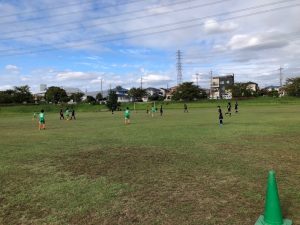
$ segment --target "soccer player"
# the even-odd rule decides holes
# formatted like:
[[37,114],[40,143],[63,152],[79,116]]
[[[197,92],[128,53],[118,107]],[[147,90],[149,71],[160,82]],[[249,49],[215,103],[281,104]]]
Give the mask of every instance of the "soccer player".
[[69,120],[69,109],[67,108],[65,112],[66,119]]
[[154,104],[151,109],[151,116],[154,117],[154,112],[155,114],[156,110],[154,106]]
[[130,112],[128,107],[127,107],[124,113],[125,119],[125,125],[130,124]]
[[219,125],[222,126],[223,124],[223,116],[222,111],[220,107],[221,106],[218,106],[219,120]]
[[39,130],[44,129],[45,131],[45,120],[44,111],[43,108],[39,114]]
[[115,108],[115,106],[113,104],[111,107],[111,113],[114,114]]
[[76,110],[72,109],[71,115],[71,119],[70,117],[71,121],[73,117],[75,121],[76,119],[75,115],[75,111]]
[[160,114],[162,117],[163,113],[163,108],[161,104],[160,110]]
[[38,113],[34,112],[32,120],[34,121],[36,119],[37,115],[37,114]]
[[63,109],[60,109],[60,120],[64,119],[62,120],[66,119],[64,118]]
[[184,113],[187,112],[188,114],[188,108],[186,102],[184,105]]
[[238,102],[236,100],[235,105],[235,113],[238,113]]
[[231,116],[231,102],[228,102],[227,107],[227,113],[226,111],[225,115],[229,114],[227,115]]

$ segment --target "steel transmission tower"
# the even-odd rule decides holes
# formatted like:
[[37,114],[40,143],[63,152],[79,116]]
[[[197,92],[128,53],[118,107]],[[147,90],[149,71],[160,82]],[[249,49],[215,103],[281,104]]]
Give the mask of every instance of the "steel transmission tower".
[[279,69],[279,77],[280,83],[280,87],[282,87],[283,76],[282,73],[283,68],[281,66]]
[[181,52],[179,49],[176,54],[177,58],[177,66],[176,64],[177,68],[177,85],[180,85],[182,82],[182,62],[181,64],[182,57]]

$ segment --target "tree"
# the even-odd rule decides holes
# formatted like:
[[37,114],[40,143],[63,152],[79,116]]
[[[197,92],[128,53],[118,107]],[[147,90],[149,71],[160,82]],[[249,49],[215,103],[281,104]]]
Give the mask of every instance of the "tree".
[[232,94],[232,97],[248,97],[255,96],[258,94],[249,88],[247,83],[236,83],[232,85],[231,85],[226,88],[226,90],[230,90]]
[[14,102],[14,92],[15,94],[14,90],[9,89],[11,90],[1,91],[0,92],[0,103],[3,104],[9,104]]
[[53,86],[48,88],[45,94],[45,98],[47,102],[51,102],[56,104],[60,102],[68,102],[69,99],[67,95],[65,90],[59,87],[58,87]]
[[96,100],[99,102],[103,100],[103,96],[101,92],[99,92],[96,96]]
[[197,86],[192,83],[194,82],[186,82],[179,85],[173,94],[172,100],[179,100],[188,101],[197,100],[203,98],[207,98],[207,95],[205,90],[201,89]]
[[300,97],[300,77],[297,77],[293,78],[288,78],[286,84],[284,88],[287,93],[287,95],[291,96],[295,96]]
[[141,101],[143,97],[147,95],[146,90],[139,88],[131,88],[128,92],[129,98],[130,96],[133,100],[134,101]]
[[164,100],[164,96],[159,95],[159,94],[156,93],[154,94],[153,95],[148,97],[148,100],[151,101],[163,101]]
[[260,89],[258,93],[259,96],[266,96],[273,97],[277,97],[279,96],[279,92],[273,88],[270,90],[264,89]]
[[17,103],[29,102],[33,102],[33,96],[28,85],[23,86],[15,87],[14,88],[14,102]]
[[27,102],[25,103],[33,102],[34,99],[32,94],[28,85],[26,85],[24,86],[14,87],[14,89],[10,89],[5,91],[1,91],[0,94],[0,103],[8,104],[11,103],[22,103]]
[[87,96],[86,101],[88,103],[95,104],[96,103],[96,99],[92,96]]
[[82,100],[83,95],[84,97],[84,93],[80,92],[75,93],[71,94],[70,99],[71,99],[75,102],[80,103]]
[[106,105],[109,109],[115,109],[117,107],[118,103],[118,97],[115,91],[110,91],[108,97]]

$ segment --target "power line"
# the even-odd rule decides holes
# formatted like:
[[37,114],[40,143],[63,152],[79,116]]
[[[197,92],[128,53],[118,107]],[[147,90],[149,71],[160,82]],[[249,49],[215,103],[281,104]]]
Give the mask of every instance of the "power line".
[[[77,18],[76,20],[52,25],[50,26],[43,26],[37,27],[30,29],[26,29],[19,31],[12,31],[3,33],[1,34],[6,34],[17,33],[26,31],[41,30],[51,28],[60,27],[66,25],[75,24],[79,23],[78,22]],[[92,20],[96,20],[105,19],[113,17],[113,18],[118,17],[120,17],[124,15],[130,15],[135,13],[139,13],[143,10],[141,9],[137,9],[139,10],[135,10],[121,13],[110,15],[103,16],[90,19]],[[182,1],[179,1],[174,3],[161,5],[158,7],[151,7],[148,9],[158,9],[162,7],[171,6],[185,3],[190,2],[197,1],[199,0],[186,0]],[[14,23],[18,23],[18,20],[17,22]]]
[[[138,0],[131,0],[133,1],[129,1],[108,6],[102,6],[101,9],[114,8],[118,6],[128,5],[131,4],[135,3],[139,3],[142,1]],[[38,20],[42,19],[46,19],[45,18],[44,14],[43,16],[36,17],[20,20],[16,22],[17,21],[5,22],[0,22],[0,24],[11,24],[23,22],[30,21]],[[80,9],[82,10],[78,10],[69,12],[63,12],[55,14],[51,14],[51,16],[63,16],[67,15],[74,14],[81,12],[91,11],[91,9]],[[19,14],[11,15],[9,16],[22,16],[22,14],[20,12]],[[8,17],[5,15],[0,17],[1,18]],[[66,8],[64,7],[57,7],[60,8]],[[92,10],[94,10],[96,9],[92,9]],[[35,11],[38,12],[38,11],[39,10]],[[91,2],[93,2],[92,0]],[[45,10],[47,10],[46,8]]]
[[[219,51],[211,51],[209,55],[205,55],[201,56],[193,55],[195,56],[188,58],[190,57],[185,57],[188,61],[189,59],[193,60],[202,59],[207,59],[215,57],[224,56],[240,56],[238,55],[243,53],[241,52],[237,52]],[[282,36],[280,39],[276,39],[279,41],[280,40],[288,41],[286,40],[291,40],[296,39],[292,37],[300,37],[300,32],[294,32],[287,35]],[[203,62],[189,62],[187,61],[186,60],[185,65],[199,65]],[[188,56],[190,56],[189,54]],[[265,52],[265,49],[264,50]]]
[[[39,12],[48,10],[55,9],[65,8],[71,6],[82,5],[89,4],[95,2],[95,0],[85,0],[85,2],[81,2],[66,4],[62,6],[56,6],[44,8],[38,10],[34,10],[22,11],[22,13],[9,14],[5,15],[1,15],[0,18],[0,19],[3,18],[19,16],[23,16],[25,14],[37,13]],[[137,0],[136,2],[138,2]]]
[[[187,20],[189,21],[183,21],[175,23],[151,27],[140,29],[132,30],[127,32],[105,35],[99,37],[95,39],[91,39],[89,42],[93,40],[97,40],[97,43],[111,42],[125,40],[143,36],[147,36],[162,33],[179,30],[192,28],[196,26],[202,25],[204,24],[203,22],[198,24],[190,25],[183,27],[174,28],[170,29],[152,32],[139,34],[130,36],[117,38],[113,39],[101,40],[99,42],[98,38],[105,37],[105,36],[124,35],[131,33],[147,30],[152,29],[164,27],[190,22],[191,20]],[[280,7],[264,10],[252,13],[227,18],[219,20],[220,21],[227,21],[229,20],[242,18],[255,15],[267,13],[283,9],[286,9],[292,7],[296,7],[300,5],[300,4],[293,4],[295,5],[291,5]],[[35,48],[38,50],[32,51],[27,51],[0,55],[0,57],[18,55],[30,54],[34,53],[50,51],[56,50],[58,49],[53,47],[51,48],[45,49],[41,49]],[[0,52],[12,51],[16,51],[25,49],[26,51],[26,48],[14,48],[16,49],[12,49],[0,50]],[[227,15],[224,13],[208,16],[202,18],[194,19],[193,18],[192,21],[196,20],[200,20],[202,19],[220,15]],[[239,12],[249,10],[249,8],[245,9],[244,9],[233,11],[226,14],[229,14],[237,13]],[[85,46],[86,44],[87,43],[83,44],[76,44],[71,47],[76,47]],[[61,46],[60,49],[66,49],[70,48],[70,46]],[[259,6],[255,6],[256,9]]]
[[[264,4],[256,6],[246,8],[233,11],[229,12],[222,13],[206,16],[199,18],[182,21],[179,22],[166,24],[158,26],[150,27],[141,29],[137,29],[129,31],[127,33],[131,32],[135,32],[147,30],[155,28],[159,28],[164,27],[181,24],[205,19],[213,17],[223,16],[225,15],[237,13],[254,9],[261,8],[267,6],[284,3],[288,1],[279,1],[269,4]],[[127,34],[123,32],[124,33],[109,34],[100,36],[101,39],[101,37],[118,35]],[[283,7],[281,8],[277,8],[278,9],[286,8],[287,7]],[[272,8],[271,11],[273,11]],[[212,22],[210,23],[215,23],[213,22]],[[291,0],[293,1],[295,0]],[[290,7],[289,5],[288,7]],[[275,9],[276,11],[276,7]],[[264,10],[263,12],[265,12]],[[243,17],[242,15],[241,17]],[[54,33],[56,33],[55,31]],[[77,41],[79,41],[78,39]],[[20,47],[19,49],[21,49]]]
[[[169,11],[167,12],[162,12],[154,13],[149,15],[145,15],[127,19],[126,20],[122,19],[113,21],[105,22],[97,24],[84,25],[85,30],[87,28],[97,27],[103,25],[110,24],[119,23],[137,20],[149,17],[169,14],[188,10],[197,8],[201,8],[203,7],[217,4],[222,3],[225,1],[232,1],[230,0],[221,0],[210,3],[197,5],[196,5],[178,9]],[[35,37],[37,35],[33,34],[28,34],[30,35],[24,35],[9,37],[4,38],[0,38],[0,40],[9,40],[21,38]],[[55,31],[56,32],[54,33],[58,33],[69,31],[72,31],[77,30],[82,28],[73,28]],[[14,32],[12,33],[20,33],[26,31],[26,32],[30,31],[34,31],[38,29],[28,29],[26,30]],[[54,32],[52,31],[51,31],[43,33],[39,33],[40,35],[53,34]],[[5,34],[12,34],[9,32],[5,32],[7,33],[1,33],[2,35]],[[186,2],[185,0],[184,3]],[[52,26],[55,27],[57,26]],[[41,28],[44,29],[46,28]]]
[[[95,19],[104,19],[114,17],[112,18],[119,17],[125,15],[130,15],[136,13],[141,13],[143,9],[138,9],[130,11],[121,13],[118,12],[117,14],[109,15],[98,17]],[[190,2],[197,1],[199,0],[184,0],[182,1],[165,4],[161,4],[160,6],[154,6],[147,9],[149,10],[158,9],[163,7],[176,5]],[[45,19],[45,16],[39,16],[41,17],[36,17],[25,20],[21,20],[8,22],[0,22],[0,24],[13,24],[23,22],[38,20]],[[128,2],[112,5],[114,6],[107,6],[101,7],[101,10],[108,8],[113,8],[118,6],[130,4],[135,3],[141,3],[141,1],[139,0],[135,0],[133,1]],[[91,11],[91,9],[85,9],[86,10],[79,10],[71,12],[66,12],[58,14],[50,15],[53,16],[63,16],[80,12]],[[74,20],[76,21],[71,21],[63,23],[57,24],[55,25],[57,26],[66,25],[76,23],[78,23],[78,20]],[[92,9],[92,10],[96,10],[94,9]]]

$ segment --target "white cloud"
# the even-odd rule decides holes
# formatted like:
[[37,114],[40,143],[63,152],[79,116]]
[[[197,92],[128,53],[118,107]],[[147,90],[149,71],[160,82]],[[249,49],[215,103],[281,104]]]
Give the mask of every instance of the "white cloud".
[[56,75],[56,77],[58,81],[75,80],[88,80],[93,79],[98,76],[97,75],[92,73],[80,72],[61,72]]
[[13,89],[13,86],[11,85],[2,85],[4,86],[0,86],[0,91],[8,90],[9,89]]
[[270,34],[266,33],[268,34],[255,34],[257,35],[239,34],[235,35],[229,40],[228,45],[227,45],[229,49],[234,50],[257,50],[275,48],[280,48],[288,45],[289,43],[281,38],[281,39],[277,37],[281,37],[280,35],[273,33],[275,34]]
[[5,68],[6,71],[10,73],[18,74],[20,71],[20,69],[15,65],[6,65]]
[[208,19],[210,20],[206,20],[203,26],[204,32],[208,34],[215,34],[219,33],[232,31],[236,29],[239,26],[236,23],[232,22],[228,22],[222,23],[222,24],[213,19]]
[[[172,80],[169,76],[154,74],[149,74],[145,76],[143,76],[143,80],[146,84],[151,85],[165,85],[167,83],[172,81]],[[140,82],[140,80],[137,80],[137,82]]]

